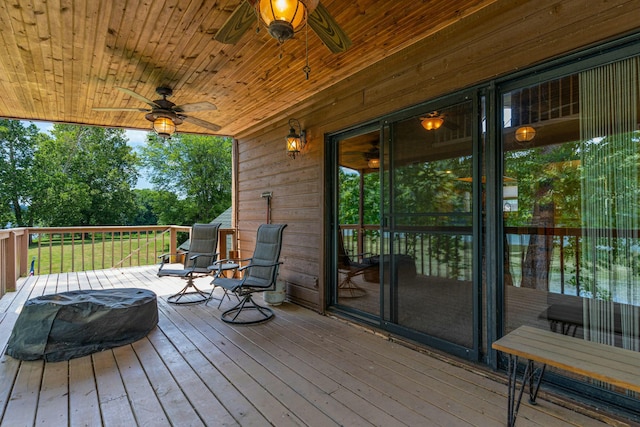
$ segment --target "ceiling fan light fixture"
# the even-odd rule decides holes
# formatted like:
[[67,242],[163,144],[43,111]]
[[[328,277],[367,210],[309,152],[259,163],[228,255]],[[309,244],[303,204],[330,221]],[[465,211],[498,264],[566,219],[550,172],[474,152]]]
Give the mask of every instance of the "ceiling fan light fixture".
[[368,161],[368,167],[372,169],[379,169],[380,167],[380,159],[376,157],[374,158],[370,158]]
[[176,129],[176,125],[172,119],[168,117],[162,116],[158,116],[153,122],[153,128],[159,137],[165,138],[170,138],[174,134]]
[[303,28],[306,23],[306,5],[300,0],[259,0],[259,7],[260,16],[266,27],[270,35],[281,43],[293,37],[294,33]]
[[528,142],[534,139],[535,135],[536,135],[536,131],[533,127],[527,126],[522,126],[517,129],[515,133],[515,139],[519,142]]
[[426,131],[436,130],[440,128],[444,122],[443,118],[436,112],[434,112],[424,117],[420,118],[421,124]]

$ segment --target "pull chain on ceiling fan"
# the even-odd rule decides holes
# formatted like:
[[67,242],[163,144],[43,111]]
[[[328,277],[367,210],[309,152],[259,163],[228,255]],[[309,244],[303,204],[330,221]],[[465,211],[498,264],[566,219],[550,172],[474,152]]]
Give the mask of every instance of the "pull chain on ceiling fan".
[[352,42],[323,5],[317,0],[243,0],[216,34],[213,39],[226,44],[236,44],[247,30],[258,20],[264,24],[269,34],[278,41],[281,45],[304,27],[306,31],[305,39],[306,51],[306,64],[303,70],[308,80],[310,70],[308,59],[308,26],[319,36],[325,46],[333,53],[340,53],[345,51],[351,46]]

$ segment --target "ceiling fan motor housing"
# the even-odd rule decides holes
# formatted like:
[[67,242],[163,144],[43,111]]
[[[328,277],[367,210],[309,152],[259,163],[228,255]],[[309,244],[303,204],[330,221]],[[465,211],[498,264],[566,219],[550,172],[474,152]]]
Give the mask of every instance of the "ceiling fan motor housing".
[[173,91],[171,88],[163,86],[156,88],[156,93],[164,98],[166,98],[172,96],[173,92]]

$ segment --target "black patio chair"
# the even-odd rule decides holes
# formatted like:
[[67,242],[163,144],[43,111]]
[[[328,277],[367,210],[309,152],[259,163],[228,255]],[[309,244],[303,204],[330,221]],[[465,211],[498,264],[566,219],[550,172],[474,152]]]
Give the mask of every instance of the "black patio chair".
[[195,303],[205,301],[209,298],[209,294],[197,288],[193,282],[194,277],[207,275],[211,272],[207,267],[213,264],[217,259],[218,230],[221,224],[217,223],[202,224],[197,223],[192,226],[190,237],[189,250],[184,254],[184,260],[182,268],[178,269],[166,268],[165,266],[170,262],[171,254],[163,254],[159,256],[161,263],[157,274],[159,277],[168,276],[180,277],[187,280],[187,284],[177,293],[167,298],[169,303],[181,304]]
[[[239,302],[233,307],[223,312],[221,318],[224,322],[236,324],[252,324],[264,322],[274,317],[272,308],[260,305],[253,300],[253,293],[275,290],[276,281],[280,264],[283,264],[279,260],[282,244],[283,231],[287,224],[263,224],[258,227],[255,249],[252,257],[243,261],[248,261],[248,264],[237,270],[243,273],[242,278],[227,278],[219,274],[215,276],[211,284],[215,287],[219,286],[225,290],[225,294],[232,292],[239,298]],[[220,260],[221,264],[228,260]]]
[[369,269],[378,268],[379,263],[371,257],[366,256],[370,254],[360,254],[356,255],[356,260],[351,259],[345,248],[343,236],[341,230],[338,233],[338,272],[345,277],[338,281],[338,296],[345,298],[352,298],[364,296],[366,294],[366,290],[356,284],[353,280],[355,277],[363,275]]

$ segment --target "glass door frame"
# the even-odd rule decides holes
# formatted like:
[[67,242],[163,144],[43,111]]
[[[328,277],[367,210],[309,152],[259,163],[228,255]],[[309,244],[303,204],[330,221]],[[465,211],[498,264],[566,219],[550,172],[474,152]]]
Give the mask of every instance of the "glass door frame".
[[[327,208],[326,228],[329,232],[326,248],[326,272],[327,282],[325,300],[329,309],[338,311],[344,315],[455,355],[470,360],[479,360],[482,356],[483,329],[482,260],[483,237],[482,187],[481,183],[484,158],[482,152],[482,113],[488,114],[486,102],[483,111],[481,103],[485,97],[483,87],[475,87],[468,90],[434,100],[384,116],[381,120],[373,121],[325,136],[325,144],[327,188]],[[473,332],[473,345],[469,348],[416,331],[385,320],[383,316],[386,296],[382,279],[380,286],[380,312],[375,316],[339,305],[337,299],[337,263],[335,254],[337,254],[338,210],[338,142],[350,137],[379,130],[380,134],[380,159],[388,158],[391,153],[387,153],[390,141],[384,139],[391,136],[389,130],[393,123],[433,110],[469,100],[472,100],[474,122],[472,138],[472,173],[474,178],[472,182],[472,239],[472,270]],[[381,236],[393,229],[392,219],[385,214],[382,197],[381,204],[380,232]],[[389,163],[381,162],[380,169],[380,191],[382,196],[383,188],[383,178],[393,159],[389,159]],[[393,192],[393,180],[388,184]],[[380,272],[380,277],[384,278],[384,272]]]
[[340,141],[356,136],[376,132],[381,132],[381,125],[379,121],[373,121],[339,132],[325,136],[325,152],[327,161],[325,170],[327,179],[327,201],[329,214],[325,220],[325,229],[329,231],[326,248],[325,259],[328,260],[326,272],[327,282],[325,297],[326,305],[337,309],[345,315],[366,323],[376,326],[380,326],[380,315],[365,313],[339,304],[337,292],[338,272],[337,257],[338,250],[339,214],[339,183],[337,179],[338,175],[339,165],[337,160]]

